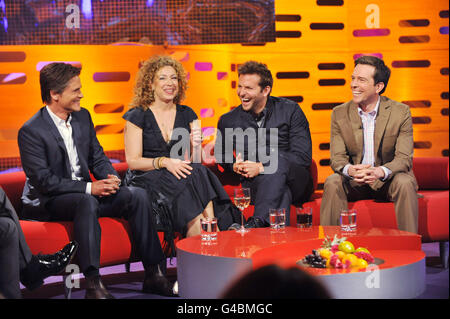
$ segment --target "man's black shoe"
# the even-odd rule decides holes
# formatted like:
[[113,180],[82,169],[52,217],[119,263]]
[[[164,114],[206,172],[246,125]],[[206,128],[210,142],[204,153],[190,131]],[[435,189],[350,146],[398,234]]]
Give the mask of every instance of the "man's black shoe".
[[250,217],[248,221],[244,226],[246,228],[264,228],[269,226],[265,223],[265,221],[260,218],[256,217],[252,216],[254,217]]
[[115,298],[107,289],[104,285],[100,277],[101,276],[95,276],[91,277],[86,277],[86,288],[85,299],[115,299]]
[[33,255],[31,260],[25,269],[21,271],[20,278],[23,285],[30,290],[34,290],[43,284],[43,280],[48,277],[60,274],[72,260],[78,248],[78,244],[74,241],[68,244],[62,249],[54,254],[50,255]]
[[[142,291],[146,293],[158,294],[159,295],[171,297],[177,297],[178,295],[178,288],[174,289],[174,284],[170,283],[164,274],[164,270],[165,266],[161,268],[161,265],[157,264],[156,265],[152,265],[146,268]],[[165,264],[165,258],[164,261]]]

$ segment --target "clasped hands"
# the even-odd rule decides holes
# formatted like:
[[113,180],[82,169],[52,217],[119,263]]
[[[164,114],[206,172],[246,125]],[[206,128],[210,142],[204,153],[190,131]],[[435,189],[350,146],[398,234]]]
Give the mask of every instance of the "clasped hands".
[[348,171],[348,175],[352,177],[354,181],[360,184],[369,184],[369,185],[373,184],[376,180],[384,178],[385,176],[384,170],[380,167],[374,167],[369,164],[358,164],[349,166]]
[[236,162],[233,165],[233,170],[234,172],[243,176],[247,178],[252,178],[258,175],[262,172],[264,171],[264,169],[262,163],[258,162],[248,161],[243,161],[240,152],[236,158]]
[[112,174],[108,174],[106,179],[99,180],[92,182],[91,190],[91,194],[97,196],[102,197],[111,195],[116,193],[120,186],[121,181],[120,180],[117,176]]

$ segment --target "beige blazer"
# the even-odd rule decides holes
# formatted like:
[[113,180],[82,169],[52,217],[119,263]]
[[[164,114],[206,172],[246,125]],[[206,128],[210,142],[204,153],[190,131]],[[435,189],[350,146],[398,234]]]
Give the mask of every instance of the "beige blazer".
[[[382,95],[376,119],[374,138],[375,166],[384,166],[392,171],[388,180],[397,173],[402,172],[407,173],[414,177],[412,170],[412,162],[414,145],[413,136],[412,120],[409,106],[392,100]],[[331,118],[331,136],[330,141],[331,163],[331,168],[337,173],[341,174],[343,169],[346,164],[360,164],[363,156],[363,135],[362,122],[358,112],[358,106],[352,101],[334,107]],[[376,190],[385,183],[378,179],[371,187]]]

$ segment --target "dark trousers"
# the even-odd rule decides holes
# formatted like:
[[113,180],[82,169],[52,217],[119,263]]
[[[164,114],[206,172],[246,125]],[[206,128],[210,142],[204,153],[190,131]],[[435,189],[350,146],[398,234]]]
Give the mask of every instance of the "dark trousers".
[[101,229],[98,221],[98,217],[118,217],[127,219],[129,223],[137,253],[141,259],[145,269],[150,265],[157,264],[165,258],[159,239],[151,218],[151,207],[146,190],[133,186],[120,188],[117,193],[106,197],[98,197],[87,194],[77,193],[72,193],[56,196],[46,203],[46,210],[51,214],[51,220],[66,221],[73,221],[74,233],[74,239],[80,244],[77,254],[81,269],[85,276],[94,276],[99,274]]
[[32,258],[32,254],[27,244],[19,222],[19,220],[14,208],[1,187],[0,190],[0,292],[7,298],[21,298],[19,280],[20,282],[20,271],[26,268]]
[[270,224],[269,217],[269,210],[272,208],[284,208],[286,211],[286,225],[289,225],[290,208],[291,204],[300,205],[304,202],[307,201],[313,190],[313,185],[312,178],[308,170],[302,166],[290,163],[282,158],[279,158],[277,171],[273,174],[261,174],[251,179],[244,179],[241,186],[250,188],[251,194],[251,202],[255,205],[254,216],[261,218],[268,224]]

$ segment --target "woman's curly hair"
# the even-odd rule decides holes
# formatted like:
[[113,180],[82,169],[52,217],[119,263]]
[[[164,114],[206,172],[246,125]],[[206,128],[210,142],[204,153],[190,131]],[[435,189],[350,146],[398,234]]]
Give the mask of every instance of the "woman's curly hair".
[[134,89],[134,96],[130,104],[130,108],[137,107],[141,107],[146,111],[155,100],[154,95],[151,85],[158,70],[166,66],[170,66],[174,68],[177,74],[178,82],[178,94],[174,99],[174,103],[178,104],[185,98],[185,94],[187,87],[186,73],[181,63],[169,56],[154,56],[143,63],[138,72]]

